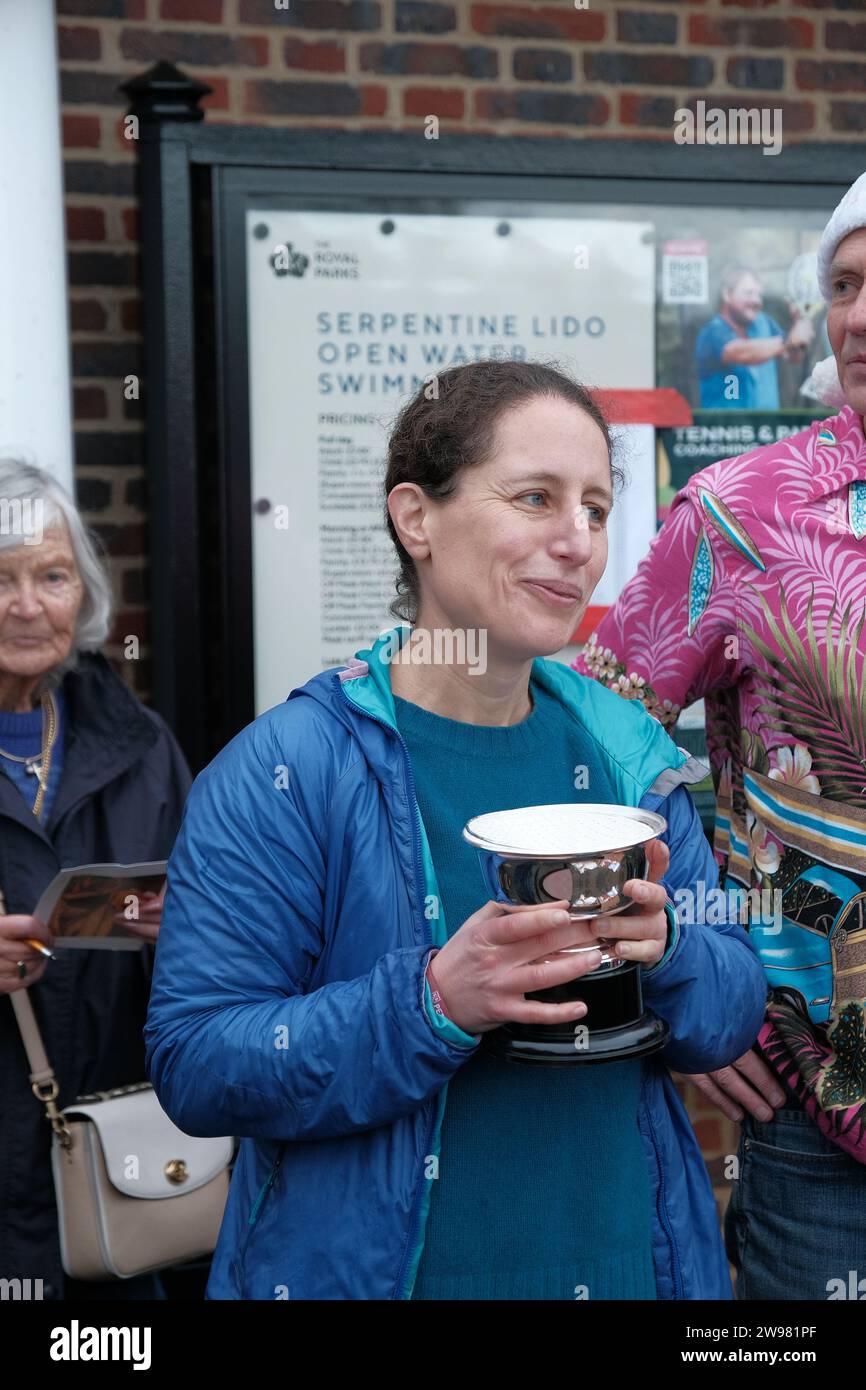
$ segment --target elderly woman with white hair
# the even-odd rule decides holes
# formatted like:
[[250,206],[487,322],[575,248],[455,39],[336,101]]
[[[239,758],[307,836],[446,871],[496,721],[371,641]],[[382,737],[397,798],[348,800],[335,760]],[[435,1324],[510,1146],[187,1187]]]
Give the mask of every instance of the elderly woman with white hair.
[[[94,862],[135,862],[165,858],[172,848],[190,781],[184,758],[162,719],[142,705],[98,651],[110,631],[111,597],[107,575],[72,500],[48,473],[30,464],[0,459],[0,1043],[0,1103],[5,1131],[0,1153],[0,1271],[5,1278],[41,1278],[44,1298],[160,1297],[160,1286],[153,1276],[87,1286],[66,1278],[62,1269],[50,1161],[51,1131],[29,1085],[29,1067],[8,995],[27,988],[60,1086],[60,1109],[79,1095],[144,1080],[143,1028],[149,991],[152,952],[66,951],[50,962],[28,944],[28,938],[52,944],[46,928],[32,913],[40,895],[61,868]],[[152,943],[158,931],[161,903],[157,898],[142,911],[138,934]]]

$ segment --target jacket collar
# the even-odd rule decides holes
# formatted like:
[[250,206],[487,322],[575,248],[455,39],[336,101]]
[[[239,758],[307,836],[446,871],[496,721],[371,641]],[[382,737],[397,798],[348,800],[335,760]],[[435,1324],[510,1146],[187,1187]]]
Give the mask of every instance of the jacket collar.
[[[63,681],[66,712],[64,765],[56,798],[49,817],[49,826],[55,826],[68,811],[97,792],[136,763],[158,738],[158,730],[139,702],[101,654],[81,653],[75,669],[67,673]],[[45,840],[49,838],[43,825],[34,818],[12,781],[0,776],[0,816],[14,820]]]
[[[388,668],[392,656],[401,649],[410,636],[413,628],[400,626],[381,634],[371,648],[359,650],[346,668],[338,672],[340,683],[352,681],[351,692],[352,699],[374,717],[383,720],[397,731],[396,712]],[[531,677],[542,688],[566,704],[573,706],[576,673],[554,661],[537,658],[532,662]]]
[[836,416],[814,422],[811,428],[811,439],[807,447],[811,450],[812,471],[808,500],[814,500],[836,492],[855,481],[866,479],[866,444],[861,416],[847,404]]
[[[618,719],[619,699],[584,675],[556,660],[538,657],[532,662],[531,677],[540,687],[560,702],[588,735],[601,746],[610,762],[623,800],[631,804],[657,786],[657,779],[668,770],[677,770],[675,782],[696,780],[691,767],[681,771],[690,760],[651,718],[646,726],[631,718]],[[401,626],[381,635],[371,648],[358,651],[348,666],[335,674],[353,703],[373,718],[388,726],[399,736],[388,667],[394,653],[401,649],[413,629]],[[315,677],[304,689],[311,694],[324,675],[330,684],[319,687],[323,699],[336,687],[333,670]]]

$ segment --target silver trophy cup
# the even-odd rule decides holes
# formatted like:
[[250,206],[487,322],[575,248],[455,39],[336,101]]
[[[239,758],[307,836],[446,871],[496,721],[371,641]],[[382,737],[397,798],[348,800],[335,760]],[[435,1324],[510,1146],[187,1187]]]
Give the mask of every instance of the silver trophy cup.
[[[646,843],[666,830],[665,818],[638,808],[603,804],[567,803],[494,812],[472,818],[463,829],[463,837],[476,848],[485,884],[493,900],[515,904],[543,904],[567,899],[571,920],[580,921],[622,912],[634,901],[623,891],[627,880],[647,877]],[[579,1022],[543,1025],[508,1023],[485,1035],[485,1047],[510,1062],[540,1065],[569,1065],[623,1060],[653,1052],[664,1046],[669,1036],[668,1025],[643,1008],[640,965],[620,958],[607,949],[600,923],[597,935],[602,944],[602,962],[595,970],[570,982],[530,994],[525,997],[553,1003],[582,999],[588,1011]],[[582,945],[553,954],[579,956],[595,947]]]

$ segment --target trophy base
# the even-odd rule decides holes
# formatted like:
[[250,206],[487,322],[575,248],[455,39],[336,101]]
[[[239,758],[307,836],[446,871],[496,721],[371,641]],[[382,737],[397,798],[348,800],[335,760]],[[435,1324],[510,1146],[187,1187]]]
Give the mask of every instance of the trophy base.
[[656,1052],[666,1045],[670,1032],[669,1025],[650,1013],[633,1023],[616,1028],[588,1032],[580,1048],[576,1047],[574,1033],[560,1031],[555,1026],[534,1028],[523,1025],[504,1025],[488,1034],[483,1045],[494,1055],[505,1061],[526,1065],[567,1066],[622,1061]]
[[508,1023],[488,1033],[484,1045],[495,1055],[508,1061],[533,1065],[569,1065],[621,1061],[659,1051],[668,1041],[670,1030],[666,1023],[644,1010],[640,969],[634,962],[624,962],[610,969],[602,968],[571,982],[526,995],[527,999],[556,1003],[580,999],[586,1001],[588,1012],[584,1019],[571,1023],[549,1025]]

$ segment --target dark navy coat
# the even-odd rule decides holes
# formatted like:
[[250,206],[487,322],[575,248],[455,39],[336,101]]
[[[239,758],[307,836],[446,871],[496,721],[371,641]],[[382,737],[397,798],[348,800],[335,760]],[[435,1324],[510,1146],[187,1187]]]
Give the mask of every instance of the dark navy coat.
[[[0,882],[9,914],[30,913],[59,869],[94,862],[142,862],[169,857],[191,780],[182,752],[160,716],[143,706],[99,654],[83,654],[63,685],[67,713],[66,752],[60,784],[45,828],[37,821],[9,777],[0,774]],[[141,951],[63,950],[29,992],[50,1060],[60,1085],[59,1109],[83,1094],[145,1080],[144,1029],[154,948],[143,944]],[[63,1281],[50,1162],[51,1130],[30,1088],[28,1062],[8,994],[0,997],[0,1276],[42,1278],[45,1298],[62,1297]]]

